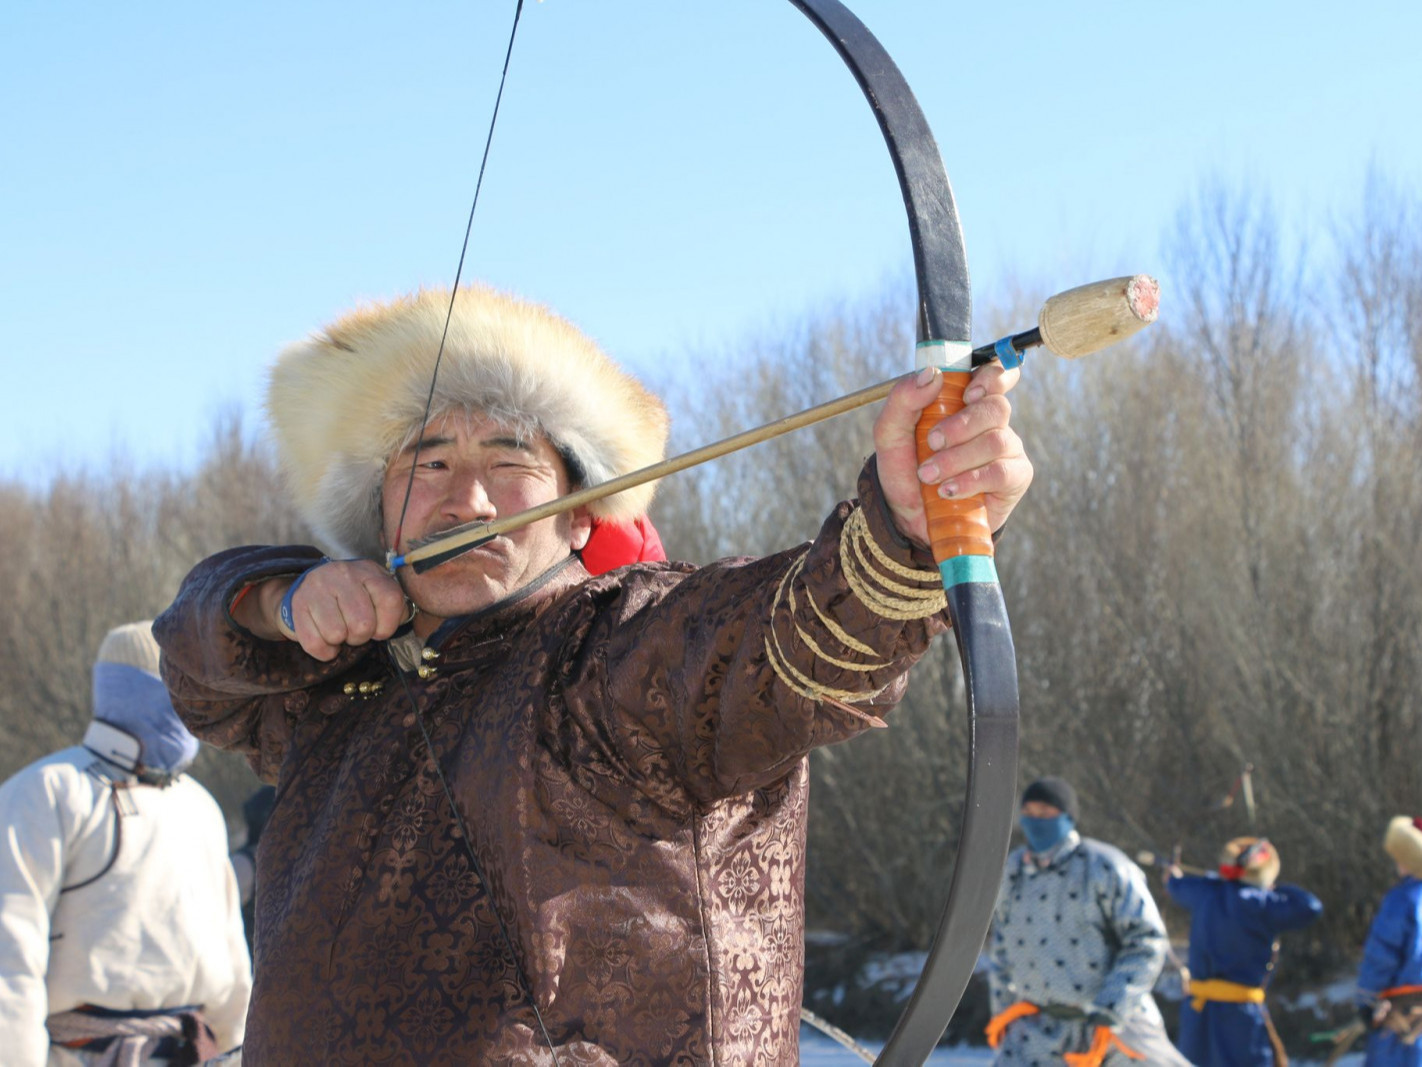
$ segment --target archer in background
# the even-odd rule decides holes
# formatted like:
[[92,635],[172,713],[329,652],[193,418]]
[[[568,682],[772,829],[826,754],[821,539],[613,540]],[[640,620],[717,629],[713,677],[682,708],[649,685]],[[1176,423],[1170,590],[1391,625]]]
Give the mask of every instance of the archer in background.
[[814,541],[763,559],[732,559],[700,567],[661,561],[647,536],[624,537],[603,575],[588,570],[601,530],[645,517],[650,485],[515,530],[424,573],[381,566],[387,551],[467,523],[513,514],[660,460],[668,428],[662,404],[570,324],[541,307],[477,286],[366,306],[282,354],[267,397],[278,451],[303,514],[340,560],[307,546],[230,549],[198,565],[157,627],[167,681],[187,725],[208,742],[242,752],[280,797],[262,834],[257,877],[257,978],[243,1055],[247,1065],[551,1063],[590,1065],[674,1063],[796,1065],[803,961],[807,752],[878,726],[904,693],[907,671],[947,626],[941,575],[925,545],[923,485],[984,494],[990,528],[1002,526],[1033,474],[1008,417],[1015,372],[991,364],[975,373],[964,410],[935,424],[935,455],[921,467],[913,443],[920,412],[940,394],[941,374],[904,378],[889,395],[874,426],[875,454],[857,476],[857,499],[834,507]]
[[1182,1008],[1179,1043],[1181,1051],[1198,1067],[1283,1067],[1288,1061],[1265,1006],[1265,987],[1273,971],[1279,933],[1311,925],[1324,910],[1316,896],[1296,886],[1276,884],[1281,865],[1278,851],[1266,838],[1242,837],[1227,842],[1221,854],[1218,876],[1186,875],[1178,865],[1170,866],[1165,884],[1170,897],[1191,912],[1187,996]]
[[1142,870],[1115,847],[1078,835],[1078,799],[1074,788],[1061,778],[1047,777],[1033,782],[1023,793],[1019,823],[1028,843],[1010,853],[988,944],[991,1018],[987,1032],[999,1066],[1067,1063],[1071,1067],[1116,1067],[1131,1060],[1169,1067],[1186,1067],[1187,1062],[1170,1044],[1151,991],[1164,963],[1168,944],[1164,926]]
[[1389,823],[1383,848],[1394,861],[1400,880],[1384,897],[1368,932],[1358,979],[1358,1009],[1368,1033],[1365,1064],[1369,1067],[1422,1067],[1422,819],[1399,815]]
[[93,670],[93,720],[81,743],[29,765],[0,786],[0,1025],[5,1067],[67,1067],[85,1064],[194,1063],[241,1044],[251,979],[235,881],[226,856],[226,822],[216,802],[201,785],[183,773],[199,752],[199,742],[179,723],[158,674],[159,652],[148,621],[117,627],[103,639]]

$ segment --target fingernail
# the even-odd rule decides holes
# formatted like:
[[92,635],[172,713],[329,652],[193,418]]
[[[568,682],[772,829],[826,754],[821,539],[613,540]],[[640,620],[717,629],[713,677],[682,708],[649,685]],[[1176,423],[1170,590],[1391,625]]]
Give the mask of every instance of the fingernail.
[[958,489],[957,482],[949,481],[941,484],[938,490],[940,497],[947,498],[952,498],[956,496]]
[[985,389],[979,385],[975,385],[970,387],[965,391],[964,398],[965,403],[970,403],[982,398],[985,394]]
[[929,384],[935,380],[939,373],[936,367],[930,366],[922,369],[919,373],[916,380],[916,384],[921,387]]
[[928,462],[921,465],[918,470],[920,480],[927,483],[931,483],[939,477],[939,470],[935,463]]
[[936,430],[929,433],[927,440],[928,446],[934,451],[941,451],[945,445],[945,438],[941,432]]

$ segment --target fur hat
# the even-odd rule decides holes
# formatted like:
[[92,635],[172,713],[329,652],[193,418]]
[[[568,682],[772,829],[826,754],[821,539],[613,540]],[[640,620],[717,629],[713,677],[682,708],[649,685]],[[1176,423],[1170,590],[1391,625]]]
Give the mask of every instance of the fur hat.
[[1220,873],[1225,877],[1263,888],[1271,887],[1277,879],[1281,868],[1281,860],[1276,847],[1267,839],[1250,836],[1243,836],[1231,840],[1223,848],[1220,858]]
[[[311,338],[285,348],[271,372],[266,404],[281,461],[298,509],[321,538],[340,554],[381,559],[381,486],[388,461],[418,430],[430,387],[450,299],[449,291],[436,289],[356,309]],[[458,290],[430,410],[432,419],[455,410],[479,412],[523,433],[543,432],[590,486],[658,462],[664,455],[669,420],[661,402],[608,358],[586,335],[547,309],[480,285]],[[593,503],[590,509],[599,520],[626,521],[643,516],[655,491],[650,483]]]
[[1397,816],[1390,821],[1384,840],[1384,849],[1398,864],[1407,873],[1415,877],[1422,877],[1422,820],[1407,816]]

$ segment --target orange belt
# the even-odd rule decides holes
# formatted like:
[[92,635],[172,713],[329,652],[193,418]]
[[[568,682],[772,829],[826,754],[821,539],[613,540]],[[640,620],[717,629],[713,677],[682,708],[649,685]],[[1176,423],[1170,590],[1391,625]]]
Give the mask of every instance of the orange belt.
[[1378,995],[1378,999],[1392,999],[1398,997],[1411,995],[1422,994],[1422,985],[1416,984],[1393,987],[1382,991]]
[[1144,1055],[1126,1046],[1109,1027],[1097,1026],[1094,1031],[1094,1035],[1090,1048],[1084,1053],[1064,1053],[1064,1061],[1071,1067],[1101,1067],[1106,1057],[1114,1048],[1130,1059],[1143,1060]]
[[1037,1014],[1040,1010],[1038,1006],[1027,1001],[1019,1001],[993,1016],[990,1020],[985,1031],[989,1047],[995,1049],[999,1047],[1006,1029],[1014,1022],[1021,1018]]
[[[1099,1026],[1094,1029],[1092,1043],[1088,1051],[1081,1053],[1065,1053],[1064,1058],[1069,1067],[1101,1067],[1107,1055],[1115,1048],[1131,1059],[1145,1059],[1142,1054],[1126,1046],[1109,1027]],[[1019,1019],[1038,1014],[1041,1008],[1029,1001],[1018,1001],[991,1018],[985,1031],[990,1049],[998,1048],[1008,1027]]]

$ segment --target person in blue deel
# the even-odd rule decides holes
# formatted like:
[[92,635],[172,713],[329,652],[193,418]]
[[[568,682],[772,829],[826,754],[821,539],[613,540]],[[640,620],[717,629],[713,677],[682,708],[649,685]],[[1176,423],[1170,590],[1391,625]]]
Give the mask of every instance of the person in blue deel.
[[1242,837],[1230,841],[1223,849],[1217,875],[1192,876],[1173,865],[1165,884],[1171,899],[1191,911],[1188,996],[1182,1008],[1178,1048],[1197,1067],[1271,1067],[1288,1063],[1264,1003],[1265,988],[1273,970],[1278,936],[1284,931],[1302,928],[1314,922],[1323,911],[1317,896],[1297,886],[1275,884],[1281,867],[1278,851],[1266,838]]
[[1383,846],[1396,865],[1399,880],[1384,897],[1369,930],[1358,978],[1357,1005],[1369,1032],[1365,1064],[1369,1067],[1417,1067],[1422,1064],[1422,959],[1422,819],[1399,815],[1390,822]]

